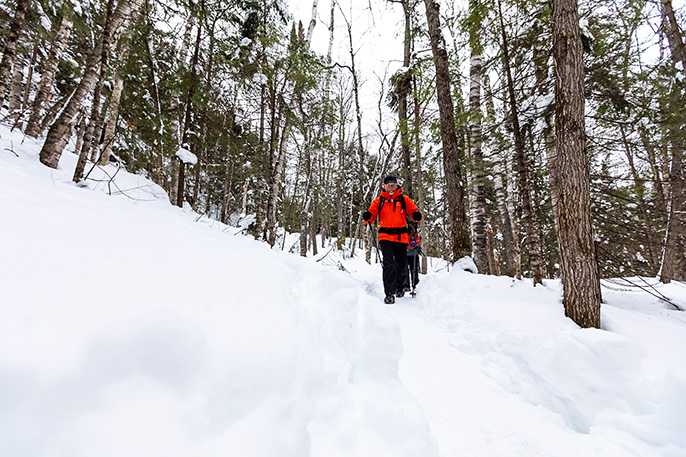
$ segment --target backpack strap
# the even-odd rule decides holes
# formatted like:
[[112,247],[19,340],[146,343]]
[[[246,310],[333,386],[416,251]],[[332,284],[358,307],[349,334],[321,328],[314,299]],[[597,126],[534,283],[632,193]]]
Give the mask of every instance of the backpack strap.
[[380,197],[377,216],[380,220],[381,210],[386,200],[384,196],[382,194]]
[[[406,205],[405,195],[404,194],[400,194],[399,198],[392,200],[394,203],[394,208],[393,208],[395,211],[395,206],[398,201],[400,201],[401,205],[402,208],[404,213],[407,214]],[[380,216],[382,207],[387,200],[382,196],[380,196],[379,206],[378,209],[378,214],[380,218]]]

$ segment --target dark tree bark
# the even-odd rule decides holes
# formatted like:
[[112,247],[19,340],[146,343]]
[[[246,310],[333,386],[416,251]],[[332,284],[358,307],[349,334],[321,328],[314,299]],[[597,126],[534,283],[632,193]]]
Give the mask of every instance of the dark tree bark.
[[455,262],[461,258],[471,254],[471,236],[464,203],[463,175],[460,163],[460,158],[465,155],[460,150],[455,129],[454,107],[451,93],[448,57],[441,31],[439,7],[435,0],[424,0],[431,44],[436,72],[436,86],[440,120],[440,126],[443,149],[443,163],[446,182],[446,198],[448,206],[450,233],[451,261]]
[[25,26],[25,15],[29,4],[29,0],[16,0],[16,4],[13,18],[10,24],[9,32],[0,64],[0,108],[3,105],[10,80],[11,71],[16,54],[17,46]]
[[595,327],[600,328],[600,313],[601,295],[599,275],[591,216],[590,191],[590,166],[586,149],[583,51],[579,23],[577,0],[552,0],[552,11],[553,51],[556,72],[555,85],[555,97],[556,111],[555,120],[556,146],[554,156],[549,159],[551,187],[557,237],[560,254],[565,314],[583,328]]
[[[684,217],[683,213],[684,195],[683,157],[686,146],[686,135],[684,131],[683,111],[683,91],[678,83],[674,85],[670,103],[672,111],[669,128],[669,141],[672,157],[669,178],[668,219],[667,231],[660,275],[660,280],[664,283],[668,283],[673,279],[682,280],[686,277],[686,273],[677,266],[684,262],[684,248],[682,244],[684,236]],[[674,63],[681,62],[681,70],[686,76],[686,46],[670,0],[662,0],[662,13],[665,20],[665,29]]]
[[662,14],[665,19],[665,32],[667,36],[673,60],[676,62],[681,62],[681,70],[686,76],[686,44],[684,44],[684,38],[681,29],[678,24],[671,0],[661,0],[662,10]]

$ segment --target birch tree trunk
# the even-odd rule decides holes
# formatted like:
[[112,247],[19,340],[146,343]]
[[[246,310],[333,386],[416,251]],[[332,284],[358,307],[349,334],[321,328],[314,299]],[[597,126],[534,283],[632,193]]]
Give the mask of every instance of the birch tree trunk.
[[124,83],[122,76],[119,72],[115,72],[115,77],[112,92],[110,98],[107,123],[105,127],[103,148],[98,161],[98,165],[103,166],[108,165],[112,150],[112,145],[115,138],[116,128],[119,115],[119,111],[121,99],[123,93]]
[[99,66],[98,79],[96,83],[92,101],[90,119],[84,136],[84,140],[80,151],[76,151],[79,155],[73,178],[73,182],[80,182],[85,168],[86,161],[92,145],[94,132],[99,115],[100,109],[100,99],[107,69],[112,41],[116,40],[114,34],[105,33],[108,29],[108,22],[111,20],[114,7],[114,0],[109,0],[107,7],[107,18],[102,38],[101,55]]
[[163,141],[164,121],[161,105],[158,84],[158,79],[157,68],[150,44],[150,38],[146,36],[146,57],[149,69],[148,78],[151,89],[151,93],[155,107],[156,123],[156,130],[155,147],[157,156],[154,164],[152,176],[154,181],[160,185],[164,185],[163,179],[164,173],[164,145]]
[[[506,168],[502,163],[507,160],[501,154],[493,160],[493,179],[496,201],[498,209],[497,215],[500,222],[500,228],[503,238],[503,258],[507,275],[513,277],[521,278],[521,253],[520,253],[518,236],[512,225],[512,214],[507,203],[507,190],[504,184],[506,173]],[[492,130],[490,137],[490,141],[492,153],[498,150],[498,144],[501,139],[501,135],[495,123],[495,110],[489,76],[484,74],[485,99],[488,122]]]
[[[12,76],[10,80],[8,102],[9,100],[9,119],[16,123],[21,117],[22,100],[24,76],[24,70],[26,66],[26,60],[25,55],[23,52],[16,55],[15,56],[12,68]],[[20,47],[23,48],[25,44],[25,40],[21,40]]]
[[58,118],[50,128],[40,154],[40,162],[52,168],[56,168],[65,146],[69,138],[69,127],[87,94],[91,92],[97,80],[99,67],[101,62],[103,44],[106,38],[107,44],[115,42],[110,38],[116,36],[116,31],[121,27],[131,11],[138,8],[140,0],[120,0],[110,19],[106,23],[105,29],[88,58],[84,73],[74,93]]
[[532,192],[531,185],[531,179],[529,175],[529,167],[527,163],[523,135],[520,126],[513,79],[510,65],[509,44],[500,7],[500,2],[498,2],[500,24],[502,40],[503,60],[507,83],[515,149],[517,161],[518,183],[526,235],[527,247],[534,286],[541,283],[546,274],[545,267],[541,251],[541,244],[538,232],[535,225],[535,216],[531,196]]
[[401,153],[404,177],[403,188],[403,192],[407,195],[414,198],[413,171],[411,163],[409,126],[408,117],[408,93],[411,87],[409,71],[411,52],[411,42],[412,38],[411,23],[411,15],[412,9],[409,4],[409,0],[401,0],[404,16],[404,25],[405,25],[403,49],[403,67],[408,74],[402,78],[406,81],[401,85],[403,86],[399,91],[399,103],[398,108],[401,143]]
[[[199,84],[198,75],[198,68],[202,35],[202,20],[198,20],[194,17],[197,30],[194,50],[190,65],[190,84],[186,96],[184,107],[184,118],[183,129],[181,135],[180,147],[189,147],[189,138],[193,117],[194,106],[193,99]],[[185,163],[179,158],[174,158],[178,163],[179,171],[177,184],[176,205],[182,209],[185,198]],[[205,10],[205,5],[204,0],[200,0],[198,7],[200,10],[199,15],[203,15]]]
[[601,290],[591,217],[590,188],[590,166],[586,149],[583,51],[579,23],[577,0],[552,0],[552,13],[553,51],[556,72],[555,85],[555,128],[556,140],[555,155],[549,159],[551,190],[560,257],[565,314],[583,328],[600,328]]
[[10,80],[11,70],[15,59],[17,47],[25,26],[25,15],[29,4],[29,0],[16,0],[14,15],[10,24],[9,31],[0,63],[0,109],[3,105]]
[[26,77],[27,82],[24,88],[24,92],[21,103],[22,115],[19,125],[23,126],[24,120],[29,111],[29,102],[30,94],[32,89],[33,73],[36,66],[36,62],[38,57],[39,49],[42,48],[43,42],[39,37],[34,44],[29,63],[28,68],[27,79]]
[[31,109],[31,111],[24,134],[36,138],[42,134],[41,120],[44,116],[44,108],[48,106],[52,97],[52,88],[60,60],[62,54],[66,45],[71,29],[71,23],[62,15],[57,22],[53,40],[45,62],[45,66],[40,81]]
[[269,197],[267,204],[267,219],[266,228],[268,236],[267,240],[271,247],[275,246],[276,238],[276,213],[278,193],[285,167],[287,147],[287,140],[290,134],[290,116],[286,116],[285,124],[282,133],[278,147],[278,155],[276,159],[270,179]]
[[468,21],[469,35],[469,41],[471,50],[470,67],[469,120],[469,144],[473,175],[472,188],[471,209],[473,240],[473,257],[479,273],[486,274],[492,273],[487,240],[486,225],[487,227],[485,188],[485,170],[482,147],[482,123],[481,100],[482,72],[482,42],[480,37],[483,32],[482,22],[483,10],[479,0],[470,0]]
[[169,200],[173,205],[177,205],[178,180],[179,176],[179,160],[176,159],[175,154],[178,150],[180,146],[180,121],[177,113],[181,104],[180,100],[178,95],[174,94],[171,98],[171,111],[173,114],[170,121],[171,139],[170,143],[171,168],[171,175],[169,185]]
[[469,127],[470,143],[470,155],[472,160],[474,176],[473,185],[473,198],[471,202],[473,235],[474,243],[473,257],[479,273],[486,274],[491,274],[488,259],[486,225],[486,210],[485,187],[484,183],[485,177],[482,147],[481,106],[481,75],[482,59],[480,54],[475,54],[473,49],[470,61],[470,123]]
[[231,199],[231,190],[233,186],[235,163],[232,159],[232,152],[237,139],[235,136],[235,119],[233,114],[231,111],[225,118],[224,126],[229,133],[228,147],[225,156],[225,162],[224,166],[225,170],[224,175],[224,184],[222,194],[222,200],[220,216],[220,221],[225,224],[228,224],[229,218],[229,211]]
[[436,72],[436,87],[439,110],[441,135],[443,148],[443,162],[447,193],[446,198],[448,206],[450,233],[451,258],[453,262],[471,254],[471,237],[464,202],[463,176],[460,161],[461,154],[458,145],[455,129],[454,107],[451,93],[448,57],[441,31],[439,7],[435,0],[424,0],[431,44]]
[[[414,140],[416,167],[416,192],[419,210],[422,214],[426,214],[425,211],[424,198],[425,190],[423,182],[422,165],[421,142],[420,128],[421,124],[421,114],[420,99],[418,93],[418,84],[415,77],[413,84],[414,84],[413,104],[414,106],[413,120],[414,126]],[[426,256],[421,256],[421,273],[426,275],[428,267]],[[425,231],[419,225],[419,236],[425,238]],[[427,243],[421,243],[425,246],[429,243],[427,238]]]
[[[342,90],[339,102],[338,134],[337,145],[338,158],[337,183],[337,188],[339,192],[343,192],[346,165],[345,140],[345,126],[346,122],[345,107]],[[337,245],[339,249],[342,249],[345,240],[345,236],[344,207],[342,203],[345,200],[340,198],[336,213],[337,219]]]

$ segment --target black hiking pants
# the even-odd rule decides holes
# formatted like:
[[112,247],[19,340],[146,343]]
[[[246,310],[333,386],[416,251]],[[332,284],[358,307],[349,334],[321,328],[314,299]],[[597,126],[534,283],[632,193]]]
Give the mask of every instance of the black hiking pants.
[[379,241],[379,247],[382,253],[383,261],[382,260],[383,275],[384,291],[386,295],[393,294],[402,290],[405,283],[408,279],[407,244],[405,243],[396,242],[385,240]]

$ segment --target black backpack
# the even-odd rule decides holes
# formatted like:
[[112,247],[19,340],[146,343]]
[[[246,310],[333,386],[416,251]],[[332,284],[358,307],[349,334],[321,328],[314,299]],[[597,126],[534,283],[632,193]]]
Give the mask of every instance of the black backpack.
[[406,214],[406,218],[408,233],[408,240],[411,245],[413,241],[414,242],[413,246],[418,247],[420,246],[421,242],[418,231],[418,223],[413,220],[408,216]]

